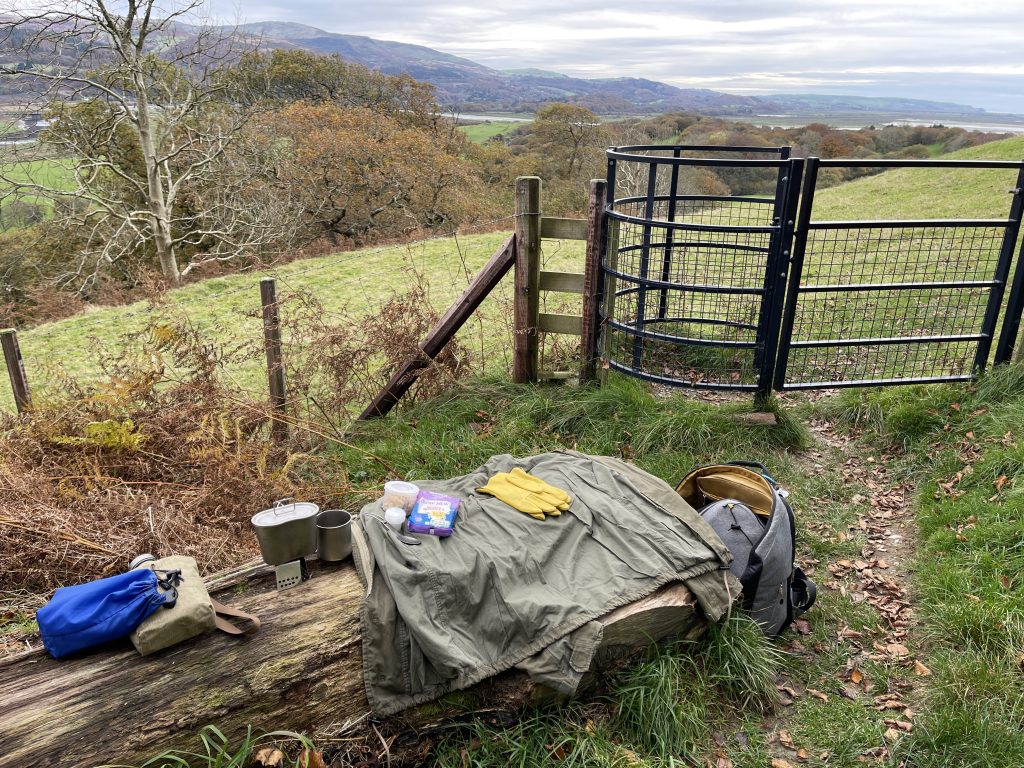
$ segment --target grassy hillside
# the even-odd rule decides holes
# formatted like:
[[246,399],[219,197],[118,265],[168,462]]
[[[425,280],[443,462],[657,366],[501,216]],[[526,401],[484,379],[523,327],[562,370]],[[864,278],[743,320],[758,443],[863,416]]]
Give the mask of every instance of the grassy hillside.
[[[1011,198],[1006,192],[1014,186],[1016,172],[1007,170],[946,169],[925,169],[903,168],[890,171],[823,190],[816,194],[816,219],[902,218],[989,217],[1006,217]],[[1024,136],[1017,136],[1006,140],[985,144],[945,155],[941,159],[1024,160]]]
[[[258,282],[265,273],[249,273],[207,280],[167,293],[160,309],[143,302],[125,307],[98,308],[82,315],[24,331],[20,336],[23,354],[34,391],[41,394],[60,376],[91,378],[97,375],[98,355],[117,351],[123,337],[144,328],[151,316],[185,317],[223,344],[259,343],[260,333]],[[382,247],[298,261],[273,270],[284,297],[310,292],[321,302],[326,313],[363,313],[389,295],[400,293],[416,271],[429,280],[431,302],[441,310],[466,286],[466,271],[475,272],[507,237],[508,232],[437,239],[409,245]],[[820,191],[816,219],[959,216],[1005,216],[1013,180],[1011,172],[931,169],[899,169]],[[949,157],[1004,159],[1024,158],[1024,136],[957,152]],[[545,241],[550,268],[580,271],[583,244],[563,241]],[[257,354],[229,371],[241,388],[262,392],[264,373]],[[507,338],[507,319],[490,303],[489,339]],[[6,385],[0,387],[0,407],[11,408],[10,393]]]
[[[115,355],[129,337],[139,333],[154,319],[172,321],[185,318],[214,343],[231,348],[246,344],[254,347],[226,371],[240,388],[262,394],[265,388],[265,372],[258,348],[262,338],[259,280],[268,275],[276,276],[282,301],[286,344],[290,343],[286,324],[290,313],[302,311],[302,298],[309,295],[319,301],[328,320],[343,323],[343,314],[359,316],[375,309],[391,296],[404,293],[420,274],[428,281],[430,302],[441,312],[462,292],[469,280],[511,233],[502,232],[433,239],[412,244],[381,247],[296,261],[272,270],[207,279],[167,293],[158,307],[144,301],[121,307],[97,308],[82,314],[20,332],[19,340],[34,395],[42,396],[64,376],[88,382],[99,374],[98,361],[104,356]],[[582,243],[546,240],[545,249],[553,269],[578,270],[582,257]],[[507,322],[497,301],[491,300],[483,306],[489,320],[485,327],[488,344],[507,339]],[[0,388],[0,409],[14,407],[6,380]],[[511,296],[509,276],[495,295]],[[469,324],[467,334],[479,334],[480,324]]]

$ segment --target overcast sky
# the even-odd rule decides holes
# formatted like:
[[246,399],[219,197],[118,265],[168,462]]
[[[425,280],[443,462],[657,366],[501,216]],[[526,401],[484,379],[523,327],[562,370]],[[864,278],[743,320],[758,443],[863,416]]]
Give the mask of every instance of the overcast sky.
[[324,0],[212,0],[211,11],[226,18],[238,15],[242,21],[294,21],[336,32],[424,45],[496,68],[537,67],[583,77],[637,76],[664,81],[683,87],[703,87],[743,94],[787,92],[844,93],[903,96],[966,103],[993,111],[1024,113],[1024,0],[981,2],[936,0],[624,0],[618,4],[601,0],[549,2],[523,0],[513,3],[455,0],[375,0],[331,2]]

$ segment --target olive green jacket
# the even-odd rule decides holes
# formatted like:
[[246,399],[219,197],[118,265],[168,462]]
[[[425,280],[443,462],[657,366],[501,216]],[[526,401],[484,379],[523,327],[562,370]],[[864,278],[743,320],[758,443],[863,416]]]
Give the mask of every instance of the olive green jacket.
[[[594,620],[617,607],[641,599],[668,582],[680,581],[692,590],[708,619],[721,618],[739,584],[728,585],[726,569],[732,558],[718,536],[665,482],[617,459],[561,451],[522,459],[500,454],[469,475],[449,480],[418,483],[422,487],[462,498],[453,536],[445,539],[419,534],[420,547],[401,543],[384,522],[379,502],[364,506],[353,527],[354,560],[367,592],[361,617],[365,687],[368,699],[376,714],[387,715],[468,686],[515,666],[526,671],[536,681],[568,695],[574,692],[601,639],[602,626]],[[493,475],[517,466],[570,493],[574,500],[569,511],[539,522],[496,499],[474,492]]]

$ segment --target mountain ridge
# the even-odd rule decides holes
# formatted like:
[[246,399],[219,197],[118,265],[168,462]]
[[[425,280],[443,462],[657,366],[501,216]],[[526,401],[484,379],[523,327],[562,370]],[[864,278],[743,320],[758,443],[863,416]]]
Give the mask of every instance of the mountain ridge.
[[938,115],[976,116],[990,113],[981,108],[962,104],[898,97],[867,97],[830,94],[776,94],[764,96],[745,96],[701,88],[683,88],[645,78],[629,77],[586,79],[535,68],[500,70],[425,46],[333,32],[300,23],[271,21],[242,24],[237,29],[256,38],[262,48],[299,48],[319,54],[334,54],[389,74],[404,74],[434,84],[440,104],[468,111],[532,111],[542,104],[557,101],[576,103],[603,114],[685,110],[725,116],[757,116],[765,113],[844,114],[863,112],[910,113],[925,112]]

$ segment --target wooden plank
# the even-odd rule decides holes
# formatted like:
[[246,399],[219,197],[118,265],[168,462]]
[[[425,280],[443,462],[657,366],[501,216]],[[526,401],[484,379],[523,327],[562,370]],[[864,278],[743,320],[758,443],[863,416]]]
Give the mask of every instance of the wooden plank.
[[519,177],[516,181],[516,212],[515,225],[516,249],[514,303],[513,362],[513,380],[517,383],[536,383],[539,363],[538,317],[539,311],[539,296],[541,209],[541,181],[539,177]]
[[582,319],[580,316],[545,313],[540,313],[539,317],[538,326],[539,330],[551,333],[555,333],[571,335],[582,335]]
[[278,300],[276,290],[276,280],[272,278],[263,278],[260,283],[265,349],[267,365],[269,394],[274,415],[271,424],[271,436],[274,441],[287,440],[288,428],[286,413],[286,388]]
[[576,219],[552,217],[543,217],[541,221],[541,237],[547,239],[586,240],[588,224],[586,219]]
[[15,403],[18,413],[24,413],[31,409],[32,403],[28,382],[17,338],[17,333],[15,329],[0,330],[0,341],[11,385]]
[[599,309],[601,298],[601,261],[606,243],[606,229],[605,204],[607,184],[605,180],[595,179],[591,181],[587,217],[587,240],[583,279],[583,303],[582,314],[580,383],[593,382],[597,377],[597,362],[599,358]]
[[388,383],[358,418],[364,420],[385,415],[412,386],[419,374],[441,351],[511,268],[515,262],[516,244],[514,235],[508,239],[473,279],[461,296],[451,306],[430,331],[420,346],[420,354],[406,361],[392,377]]
[[539,287],[541,291],[551,291],[565,293],[582,294],[584,290],[584,277],[583,273],[548,271],[541,271],[539,278]]

